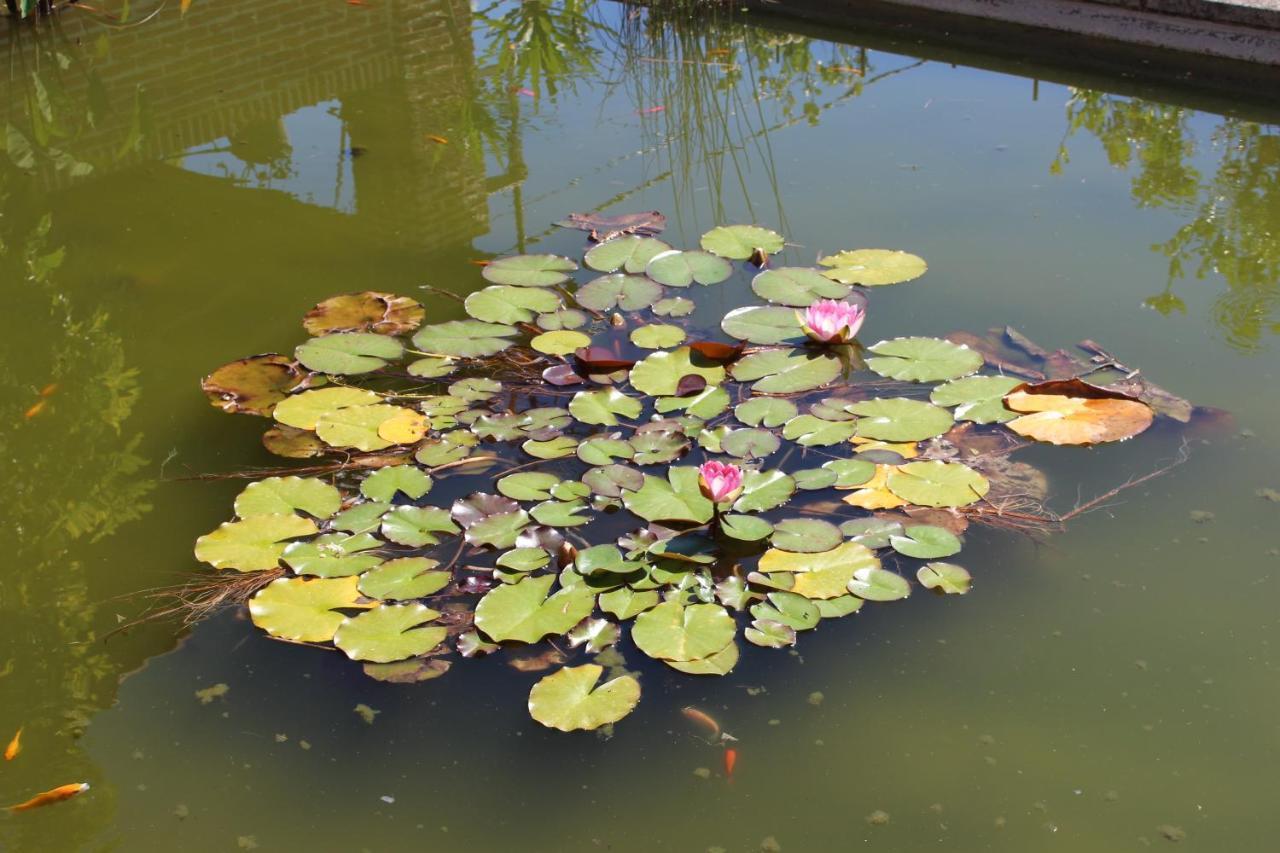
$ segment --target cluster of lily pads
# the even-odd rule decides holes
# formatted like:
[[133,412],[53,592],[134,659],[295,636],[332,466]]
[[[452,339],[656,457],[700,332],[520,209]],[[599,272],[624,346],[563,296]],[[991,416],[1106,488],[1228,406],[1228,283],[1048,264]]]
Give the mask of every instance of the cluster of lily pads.
[[[529,713],[542,724],[567,731],[611,725],[636,707],[641,686],[618,652],[630,647],[685,674],[724,675],[736,666],[743,643],[782,649],[826,621],[909,596],[914,587],[955,595],[970,590],[970,573],[952,561],[971,515],[1001,493],[1000,474],[971,449],[972,437],[1004,435],[1067,445],[1126,439],[1153,422],[1146,402],[1079,381],[1032,384],[990,371],[974,348],[933,337],[893,337],[864,348],[853,336],[867,316],[870,289],[916,279],[927,271],[923,260],[907,252],[867,249],[822,256],[815,267],[777,265],[784,238],[763,227],[733,224],[705,233],[699,250],[679,251],[653,235],[625,234],[591,246],[581,262],[552,254],[505,256],[482,267],[486,285],[465,296],[466,319],[424,325],[425,308],[413,299],[380,292],[349,293],[323,301],[304,316],[307,339],[291,355],[262,354],[224,365],[202,385],[216,407],[272,419],[263,442],[273,454],[310,461],[296,473],[253,481],[235,498],[235,518],[196,541],[195,557],[223,572],[270,573],[248,603],[253,623],[277,639],[336,648],[378,679],[413,683],[444,674],[453,661],[531,643],[545,646],[551,666],[577,656],[609,655],[543,676],[530,692]],[[701,336],[693,316],[700,292],[745,281],[761,302],[730,311]]]

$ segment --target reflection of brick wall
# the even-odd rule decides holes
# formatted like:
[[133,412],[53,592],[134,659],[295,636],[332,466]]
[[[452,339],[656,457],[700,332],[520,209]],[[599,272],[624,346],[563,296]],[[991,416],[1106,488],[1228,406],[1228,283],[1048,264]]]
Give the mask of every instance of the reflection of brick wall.
[[[71,148],[76,157],[93,160],[104,171],[165,157],[224,138],[235,139],[239,130],[324,100],[341,100],[347,123],[360,121],[348,104],[373,97],[384,114],[401,116],[391,135],[405,134],[405,139],[388,139],[387,125],[376,128],[381,147],[398,152],[395,158],[356,160],[357,212],[417,223],[416,238],[405,228],[405,244],[467,240],[487,231],[487,204],[483,187],[483,161],[459,145],[431,151],[423,136],[458,124],[472,91],[473,59],[470,38],[470,9],[467,0],[380,0],[364,6],[291,0],[236,0],[193,4],[185,18],[178,14],[175,3],[141,26],[107,32],[87,13],[69,12],[59,17],[62,34],[84,56],[97,56],[99,38],[106,32],[110,52],[91,63],[112,109]],[[132,125],[135,93],[143,86],[150,130],[140,152],[112,160]],[[92,98],[86,76],[74,69],[62,77],[74,108],[87,111]],[[12,110],[23,109],[20,98],[0,102],[0,121]],[[64,174],[46,174],[49,185],[66,184]],[[134,2],[135,18],[150,11],[149,3]],[[384,230],[390,235],[401,229],[388,219]],[[42,41],[52,33],[43,28]]]

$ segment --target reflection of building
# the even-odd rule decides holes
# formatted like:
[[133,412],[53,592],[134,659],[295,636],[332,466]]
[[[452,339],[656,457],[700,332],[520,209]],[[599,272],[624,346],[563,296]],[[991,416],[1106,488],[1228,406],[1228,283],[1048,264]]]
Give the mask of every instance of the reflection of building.
[[[30,43],[11,42],[11,51],[34,55],[36,43],[54,39],[59,50],[75,50],[81,62],[57,80],[67,96],[54,102],[55,109],[79,109],[94,120],[75,122],[82,130],[64,147],[79,160],[92,163],[98,174],[160,159],[198,171],[218,171],[247,185],[279,188],[319,204],[351,209],[333,202],[335,182],[354,179],[354,208],[363,214],[387,218],[385,230],[419,244],[428,232],[433,242],[457,245],[487,231],[483,159],[463,145],[432,143],[426,135],[449,136],[463,119],[474,87],[469,5],[461,0],[392,0],[364,6],[262,0],[252,3],[196,3],[185,17],[170,9],[137,27],[106,31],[91,14],[63,14],[56,32],[30,33]],[[328,150],[292,151],[285,118],[307,111],[332,114],[337,131]],[[314,175],[300,192],[290,183],[303,159],[312,173],[325,168],[325,182]],[[9,98],[0,109],[19,129],[29,125],[29,116],[8,114],[23,107],[23,98]],[[66,172],[41,163],[47,186],[67,183]],[[366,135],[380,140],[367,158],[349,156]],[[418,222],[418,235],[394,223]],[[324,192],[309,191],[327,182]]]

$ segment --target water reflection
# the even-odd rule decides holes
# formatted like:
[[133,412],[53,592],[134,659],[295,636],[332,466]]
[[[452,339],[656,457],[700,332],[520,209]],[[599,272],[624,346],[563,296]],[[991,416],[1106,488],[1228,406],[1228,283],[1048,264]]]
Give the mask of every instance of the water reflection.
[[1066,107],[1067,131],[1050,171],[1061,174],[1070,162],[1069,140],[1083,130],[1097,138],[1111,166],[1132,172],[1131,195],[1140,208],[1169,209],[1188,219],[1169,239],[1150,248],[1168,257],[1168,280],[1164,290],[1147,298],[1143,304],[1165,315],[1188,310],[1176,289],[1189,275],[1198,280],[1220,278],[1226,289],[1213,303],[1213,317],[1229,344],[1245,352],[1261,349],[1267,335],[1280,333],[1280,181],[1280,129],[1228,116],[1219,117],[1206,133],[1189,109],[1085,89],[1073,89]]

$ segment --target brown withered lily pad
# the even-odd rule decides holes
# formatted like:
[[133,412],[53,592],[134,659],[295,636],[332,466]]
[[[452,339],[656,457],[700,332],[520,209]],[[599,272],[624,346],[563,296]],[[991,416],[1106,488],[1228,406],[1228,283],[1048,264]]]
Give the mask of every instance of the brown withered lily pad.
[[319,303],[304,315],[303,325],[311,335],[316,336],[337,332],[372,332],[380,334],[397,335],[413,331],[420,326],[424,318],[424,310],[420,304],[411,298],[378,291],[365,291],[334,296]]
[[227,412],[269,416],[277,403],[282,400],[307,377],[307,372],[287,356],[270,353],[252,356],[231,362],[218,368],[202,380],[201,386],[212,405]]
[[1011,430],[1026,437],[1059,445],[1085,445],[1128,439],[1144,431],[1153,423],[1154,413],[1150,406],[1124,394],[1074,379],[1017,386],[1003,400],[1010,410],[1024,414],[1006,424]]

